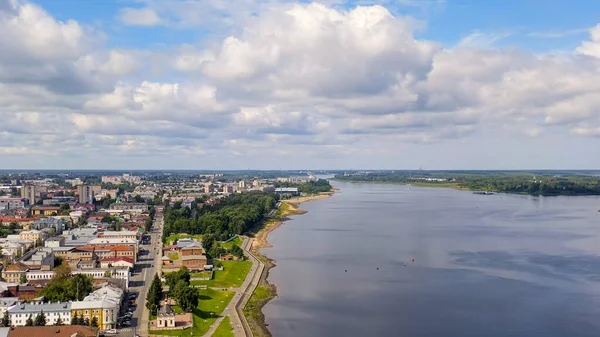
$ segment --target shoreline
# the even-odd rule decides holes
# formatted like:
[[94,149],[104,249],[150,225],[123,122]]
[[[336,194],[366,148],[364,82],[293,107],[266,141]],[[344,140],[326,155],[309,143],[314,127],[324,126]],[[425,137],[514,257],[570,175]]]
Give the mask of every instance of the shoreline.
[[307,213],[307,211],[300,209],[298,205],[302,203],[329,198],[339,190],[334,188],[329,192],[324,192],[317,195],[301,197],[281,201],[278,211],[275,214],[274,219],[269,219],[264,226],[255,234],[250,250],[256,257],[264,263],[265,269],[255,290],[251,296],[244,310],[243,310],[249,325],[255,336],[261,336],[268,337],[272,336],[266,323],[264,314],[262,309],[269,301],[277,296],[277,290],[276,286],[268,281],[269,271],[276,266],[275,261],[271,259],[261,252],[261,248],[268,248],[273,246],[268,241],[268,235],[288,220],[290,215],[299,215]]

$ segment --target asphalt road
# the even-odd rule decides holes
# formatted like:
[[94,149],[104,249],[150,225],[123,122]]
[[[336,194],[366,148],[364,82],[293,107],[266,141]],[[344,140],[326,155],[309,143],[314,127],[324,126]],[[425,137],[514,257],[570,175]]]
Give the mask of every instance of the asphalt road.
[[141,336],[148,336],[148,310],[145,305],[146,299],[146,294],[151,284],[152,280],[160,265],[160,250],[162,246],[161,239],[163,222],[162,224],[162,218],[157,217],[149,234],[151,239],[149,245],[141,245],[141,251],[146,253],[142,255],[138,255],[138,261],[135,266],[134,273],[130,280],[129,292],[138,292],[136,303],[137,304],[131,320],[131,327],[127,328],[119,329],[118,336],[134,337],[137,333]]

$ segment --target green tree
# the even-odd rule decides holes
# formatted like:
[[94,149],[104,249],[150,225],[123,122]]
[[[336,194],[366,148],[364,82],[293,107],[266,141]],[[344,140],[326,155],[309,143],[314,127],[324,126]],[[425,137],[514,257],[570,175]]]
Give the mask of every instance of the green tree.
[[179,280],[173,288],[170,288],[169,293],[170,291],[170,297],[176,299],[179,303],[179,300],[181,296],[185,289],[189,287],[189,283],[188,283],[184,280]]
[[106,278],[110,278],[112,275],[111,271],[110,270],[106,270],[104,274],[105,279]]
[[88,317],[87,317],[82,321],[84,322],[80,325],[89,326],[90,326],[90,321]]
[[32,314],[30,314],[26,321],[25,327],[26,326],[33,326],[34,324],[33,318]]
[[58,326],[64,325],[64,324],[60,316],[59,316],[57,320],[56,321],[55,325]]
[[47,322],[46,317],[43,311],[43,309],[36,317],[34,322],[35,326],[45,326]]
[[187,312],[191,312],[195,308],[198,306],[199,297],[198,295],[198,291],[194,288],[187,286],[182,292],[180,296],[177,300],[178,305]]
[[92,327],[98,327],[98,317],[94,316],[92,319],[91,324]]
[[235,244],[234,244],[231,249],[231,254],[238,257],[242,257],[243,255],[243,251],[240,247]]
[[146,297],[146,305],[152,314],[152,315],[156,315],[158,311],[160,305],[160,301],[162,297],[162,284],[160,279],[156,273],[151,285]]
[[80,325],[80,318],[76,312],[71,321],[71,325]]
[[11,325],[10,317],[8,311],[9,310],[5,310],[3,318],[2,323],[4,327],[10,327]]
[[25,273],[23,274],[21,274],[20,278],[20,282],[18,283],[23,284],[24,284],[28,282],[27,278]]

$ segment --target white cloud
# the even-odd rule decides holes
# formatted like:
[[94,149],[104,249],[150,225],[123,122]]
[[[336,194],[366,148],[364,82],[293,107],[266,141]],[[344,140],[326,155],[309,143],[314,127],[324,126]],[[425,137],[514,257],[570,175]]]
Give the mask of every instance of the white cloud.
[[[423,25],[410,18],[394,16],[383,6],[359,6],[345,11],[320,4],[289,4],[275,0],[261,8],[261,17],[245,17],[257,4],[249,0],[232,6],[221,1],[175,3],[169,10],[163,2],[146,1],[143,10],[124,9],[120,16],[129,24],[174,27],[205,25],[213,13],[227,13],[231,19],[244,16],[242,29],[232,29],[226,37],[205,39],[196,45],[182,45],[166,50],[134,50],[102,48],[102,34],[74,21],[60,22],[35,5],[12,5],[0,14],[1,43],[9,47],[0,57],[0,153],[15,159],[20,153],[24,163],[40,164],[28,154],[54,150],[57,158],[69,158],[61,163],[80,163],[93,154],[136,156],[135,165],[152,165],[151,158],[163,155],[166,163],[181,163],[172,158],[218,158],[210,163],[241,163],[297,165],[324,163],[338,167],[357,164],[401,164],[398,154],[426,164],[437,148],[484,156],[517,139],[553,145],[560,139],[579,144],[600,134],[600,48],[600,25],[590,30],[590,37],[569,55],[537,54],[526,50],[494,48],[494,43],[508,34],[473,34],[454,47],[444,48],[437,42],[417,38],[414,32]],[[152,77],[146,69],[162,69],[160,81]],[[196,5],[211,2],[205,13]]]
[[134,26],[153,26],[161,24],[162,21],[158,15],[153,9],[149,8],[122,8],[119,14],[119,18],[124,24]]

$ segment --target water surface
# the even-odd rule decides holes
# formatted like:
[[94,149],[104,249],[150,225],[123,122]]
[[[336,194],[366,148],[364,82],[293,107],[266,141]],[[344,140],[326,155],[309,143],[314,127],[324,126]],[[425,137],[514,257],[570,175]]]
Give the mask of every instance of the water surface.
[[263,308],[271,331],[276,336],[508,336],[551,337],[600,336],[600,212],[600,197],[540,197],[500,194],[488,196],[450,189],[421,188],[398,185],[358,184],[335,182],[340,191],[331,198],[302,204],[309,213],[293,217],[268,236],[273,247],[262,251],[277,262],[277,267],[271,270],[269,280],[278,287],[278,296]]

